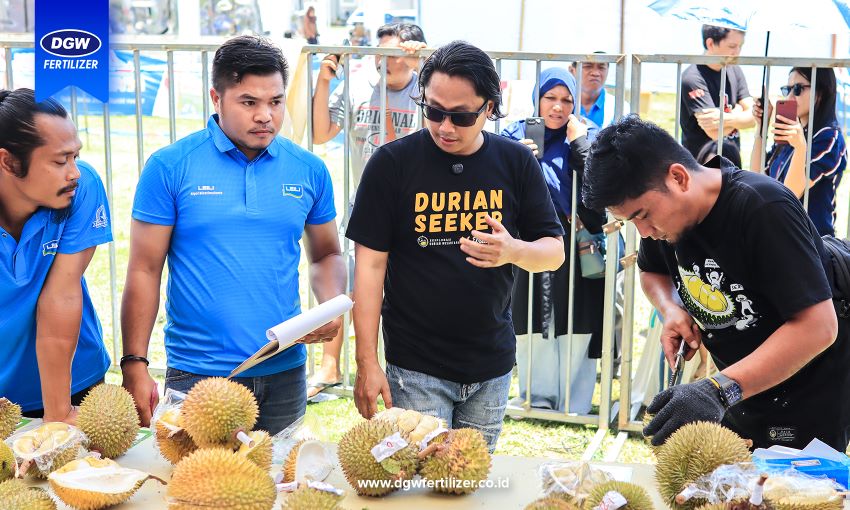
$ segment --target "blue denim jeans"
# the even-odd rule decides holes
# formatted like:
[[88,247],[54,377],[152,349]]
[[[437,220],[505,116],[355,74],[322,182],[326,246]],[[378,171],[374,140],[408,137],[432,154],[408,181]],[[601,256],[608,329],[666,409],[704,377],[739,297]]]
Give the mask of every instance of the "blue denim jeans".
[[482,432],[491,453],[495,450],[496,443],[501,430],[508,398],[512,372],[480,383],[464,384],[453,382],[403,368],[387,363],[386,372],[392,398],[393,406],[412,410],[442,418],[452,428],[473,428]]
[[[287,371],[260,377],[236,377],[231,380],[247,387],[254,394],[259,406],[259,418],[253,430],[266,430],[271,436],[276,434],[290,425],[306,413],[306,379],[305,364]],[[211,376],[199,375],[169,367],[166,372],[165,387],[186,393],[198,382]]]

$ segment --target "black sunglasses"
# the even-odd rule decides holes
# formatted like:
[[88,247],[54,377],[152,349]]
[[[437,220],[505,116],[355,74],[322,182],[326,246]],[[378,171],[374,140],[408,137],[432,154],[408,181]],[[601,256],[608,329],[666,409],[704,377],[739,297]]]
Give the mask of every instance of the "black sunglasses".
[[803,90],[810,88],[812,86],[798,83],[792,86],[783,86],[779,88],[784,96],[788,96],[793,92],[793,96],[800,96]]
[[431,121],[441,123],[447,116],[453,124],[458,127],[468,127],[473,126],[482,112],[484,112],[489,102],[486,100],[481,108],[475,112],[466,112],[448,111],[440,109],[425,103],[423,97],[423,101],[416,103],[422,108],[424,117]]

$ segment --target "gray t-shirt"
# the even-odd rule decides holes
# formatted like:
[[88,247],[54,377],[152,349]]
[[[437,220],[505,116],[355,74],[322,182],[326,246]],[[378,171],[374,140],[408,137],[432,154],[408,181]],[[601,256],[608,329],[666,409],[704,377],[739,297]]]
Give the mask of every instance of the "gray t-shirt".
[[[381,88],[379,76],[375,75],[368,80],[355,79],[350,82],[350,120],[349,141],[351,149],[351,167],[355,187],[359,185],[363,169],[370,156],[380,145],[380,134],[381,112],[380,108]],[[417,81],[417,74],[413,73],[411,80],[404,89],[396,91],[387,89],[387,110],[390,114],[386,124],[387,128],[385,143],[404,136],[420,129],[418,108],[412,97],[418,94]],[[329,98],[330,122],[344,127],[343,91],[344,84],[340,83]]]

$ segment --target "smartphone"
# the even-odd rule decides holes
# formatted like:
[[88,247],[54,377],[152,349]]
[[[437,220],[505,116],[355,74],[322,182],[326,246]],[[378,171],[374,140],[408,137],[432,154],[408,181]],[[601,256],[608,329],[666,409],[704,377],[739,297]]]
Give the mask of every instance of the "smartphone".
[[[776,116],[780,115],[788,119],[795,120],[797,119],[797,102],[795,99],[777,100],[776,109]],[[788,144],[784,141],[777,141],[776,144]],[[776,122],[781,122],[777,117]]]
[[544,151],[544,145],[545,125],[543,117],[530,117],[526,119],[525,134],[525,138],[532,140],[537,147],[537,159],[542,159]]

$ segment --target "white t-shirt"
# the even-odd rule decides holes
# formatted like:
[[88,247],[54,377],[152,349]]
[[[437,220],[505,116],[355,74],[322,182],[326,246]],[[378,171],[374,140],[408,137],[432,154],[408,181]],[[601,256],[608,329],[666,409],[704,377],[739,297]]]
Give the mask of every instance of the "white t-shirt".
[[[348,134],[351,153],[351,167],[355,187],[359,185],[364,166],[375,149],[380,146],[380,134],[381,112],[380,108],[381,86],[379,75],[373,73],[369,79],[352,79],[350,83],[350,129]],[[418,95],[417,74],[413,73],[411,80],[404,89],[396,91],[387,89],[387,110],[389,117],[386,123],[387,129],[386,142],[405,136],[419,129],[419,113],[417,105],[412,97]],[[340,83],[329,98],[330,121],[340,126],[344,127],[344,117],[343,100],[344,84]]]

